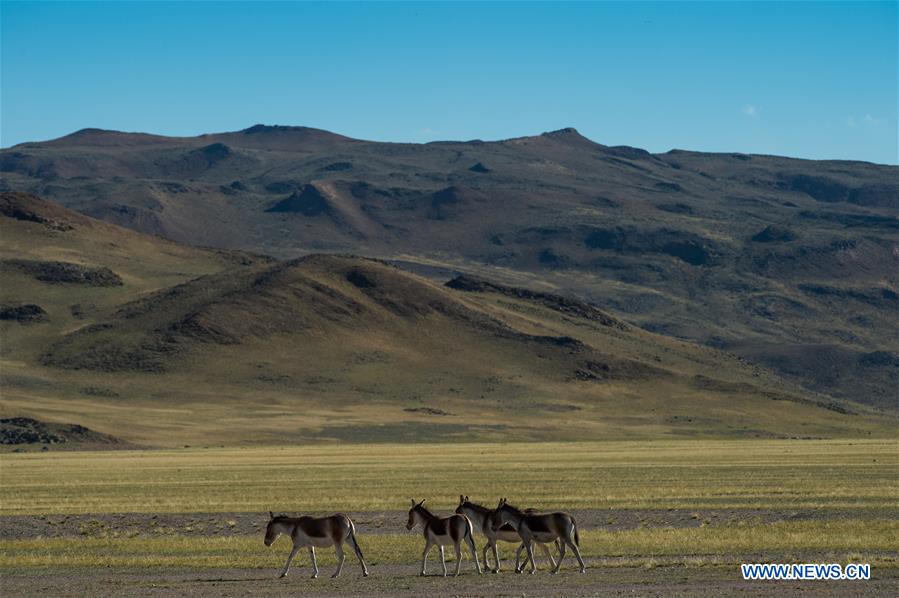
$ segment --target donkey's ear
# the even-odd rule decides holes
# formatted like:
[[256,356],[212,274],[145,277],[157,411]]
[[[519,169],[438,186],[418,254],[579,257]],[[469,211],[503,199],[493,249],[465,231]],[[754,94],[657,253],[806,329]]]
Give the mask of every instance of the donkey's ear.
[[466,502],[470,501],[469,500],[469,496],[467,495],[464,497]]
[[416,501],[412,498],[410,498],[410,502],[412,506],[414,506],[416,505]]
[[460,504],[463,504],[465,501],[465,497],[462,495],[460,495],[459,498]]
[[269,511],[270,519],[274,519],[275,516],[274,515],[272,511]]
[[418,506],[424,505],[422,504],[424,503],[426,499],[422,499],[418,504]]

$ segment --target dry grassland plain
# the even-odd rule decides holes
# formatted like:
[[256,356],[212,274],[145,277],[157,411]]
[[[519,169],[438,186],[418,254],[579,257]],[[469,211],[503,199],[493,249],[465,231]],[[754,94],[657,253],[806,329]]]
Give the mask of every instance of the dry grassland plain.
[[[391,445],[386,444],[2,454],[0,569],[5,589],[14,593],[225,594],[333,593],[416,594],[437,591],[469,595],[539,593],[578,595],[612,592],[709,594],[745,590],[756,592],[893,593],[899,582],[899,509],[897,505],[898,444],[888,440],[687,440],[631,442]],[[479,579],[468,562],[462,564],[465,575],[442,586],[433,578],[417,579],[422,537],[403,528],[409,497],[426,498],[436,512],[451,512],[460,492],[489,505],[502,495],[519,504],[574,512],[578,520],[589,573],[581,577],[569,561],[561,576],[548,576],[544,561],[537,577],[514,575],[507,559],[504,573]],[[290,513],[346,512],[353,517],[374,576],[361,582],[356,562],[348,560],[341,580],[308,580],[308,556],[303,551],[286,581],[273,579],[288,550],[284,539],[268,550],[261,543],[268,510]],[[768,585],[741,581],[738,564],[744,562],[869,562],[872,567],[872,581]],[[327,574],[334,562],[332,550],[319,550],[319,564]],[[435,551],[429,571],[438,571]],[[502,556],[511,558],[511,546],[504,546]]]

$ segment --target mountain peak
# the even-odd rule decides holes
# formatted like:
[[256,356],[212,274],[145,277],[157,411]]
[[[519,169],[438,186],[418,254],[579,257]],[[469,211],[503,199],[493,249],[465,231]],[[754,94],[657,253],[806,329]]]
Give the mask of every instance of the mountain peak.
[[556,130],[542,133],[541,137],[542,136],[547,137],[562,137],[571,136],[583,138],[583,137],[576,128],[572,127],[566,127],[561,129]]

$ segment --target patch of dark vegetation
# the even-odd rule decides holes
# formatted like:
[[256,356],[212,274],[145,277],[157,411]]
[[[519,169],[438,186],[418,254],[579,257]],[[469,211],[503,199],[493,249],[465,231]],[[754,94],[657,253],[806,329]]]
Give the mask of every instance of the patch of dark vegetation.
[[32,276],[39,281],[54,284],[75,284],[100,287],[120,286],[124,284],[121,278],[109,268],[86,266],[67,262],[12,259],[0,261],[0,265],[17,270],[25,274]]
[[343,172],[348,171],[353,169],[353,165],[351,162],[343,161],[339,161],[327,165],[318,170],[325,172]]
[[617,208],[621,207],[621,203],[615,200],[602,196],[598,196],[593,199],[593,204],[600,207]]
[[683,192],[683,188],[679,184],[671,182],[664,181],[655,183],[654,188],[660,191],[676,193]]
[[551,268],[564,268],[570,266],[571,262],[571,259],[563,254],[558,254],[551,248],[543,248],[538,255],[538,261],[543,266]]
[[492,171],[492,170],[479,161],[468,169],[469,171],[477,173],[488,173]]
[[797,237],[793,231],[785,227],[774,225],[769,225],[751,237],[751,241],[760,243],[783,242],[794,241]]
[[47,313],[41,306],[34,304],[10,305],[0,305],[0,320],[9,321],[13,321],[21,323],[33,323],[45,321],[47,318]]
[[453,414],[438,408],[428,407],[408,407],[403,409],[404,412],[415,413],[421,413],[430,415],[441,416],[449,416]]
[[560,413],[578,411],[583,410],[583,408],[577,405],[556,403],[543,403],[534,405],[534,408],[543,411]]
[[612,146],[605,148],[605,153],[614,156],[631,160],[636,160],[655,159],[651,153],[644,149],[624,145],[620,146]]
[[852,189],[849,194],[848,201],[858,205],[874,207],[899,208],[899,185],[895,184],[880,184],[874,183],[864,185],[858,188]]
[[573,230],[569,227],[539,226],[535,226],[519,230],[515,236],[515,241],[519,243],[545,242],[555,239],[565,239],[569,237],[573,234]]
[[655,207],[662,211],[677,214],[681,214],[690,215],[694,213],[693,208],[688,204],[677,202],[679,203],[659,204]]
[[666,229],[660,229],[653,231],[643,231],[637,229],[615,228],[591,228],[585,237],[584,242],[589,249],[611,250],[621,253],[660,253],[670,255],[694,266],[709,266],[717,263],[720,251],[712,241],[689,232]]
[[332,210],[330,203],[327,198],[315,185],[309,184],[303,186],[288,197],[277,202],[264,211],[272,213],[279,213],[300,214],[304,216],[311,217],[330,214]]
[[891,289],[884,287],[869,289],[843,288],[820,284],[804,283],[797,286],[804,293],[808,295],[823,298],[833,298],[841,301],[854,300],[878,307],[899,307],[899,295]]
[[80,391],[83,395],[110,398],[116,398],[120,397],[119,393],[113,390],[107,388],[94,386],[89,386],[81,389]]
[[224,345],[239,344],[240,340],[237,336],[223,326],[213,321],[201,312],[193,312],[168,327],[166,336],[160,340],[159,348],[165,347],[164,343],[171,343],[178,342],[184,339],[191,339],[203,342]]
[[360,270],[351,270],[345,277],[347,281],[354,285],[356,287],[362,289],[368,289],[376,286],[376,282]]
[[176,194],[188,193],[192,190],[187,186],[183,184],[173,181],[161,181],[155,184],[159,189],[167,193]]
[[318,439],[327,438],[357,442],[416,442],[459,441],[474,439],[482,440],[485,434],[506,432],[510,427],[505,424],[484,424],[480,425],[448,423],[438,423],[409,421],[383,424],[334,426],[326,427],[313,436]]
[[207,158],[211,162],[219,161],[231,155],[232,151],[230,147],[221,143],[214,143],[196,150],[200,154]]
[[808,220],[815,220],[831,222],[842,225],[847,228],[856,228],[863,227],[899,229],[899,218],[888,216],[884,216],[869,214],[859,214],[835,212],[822,212],[816,211],[804,210],[799,212],[798,216],[803,219]]
[[478,292],[495,293],[518,299],[533,301],[553,310],[572,317],[585,319],[605,326],[617,328],[621,330],[628,330],[627,325],[592,305],[582,301],[557,295],[515,287],[507,286],[466,275],[460,275],[445,283],[446,287],[465,292]]
[[737,383],[708,377],[703,375],[694,375],[691,382],[696,389],[727,393],[735,393],[758,394],[759,389],[751,384],[740,382]]
[[858,360],[859,365],[866,367],[899,367],[899,354],[894,353],[887,351],[874,351],[859,355]]
[[221,185],[220,188],[221,192],[227,195],[234,195],[248,190],[246,186],[240,180],[236,180],[227,185]]
[[25,193],[13,192],[2,192],[0,196],[0,213],[4,216],[18,220],[39,223],[51,229],[61,231],[68,231],[74,228],[71,224],[52,218],[38,212],[36,208],[43,203],[39,198]]
[[850,189],[847,185],[826,177],[798,174],[792,175],[786,174],[781,176],[777,187],[806,194],[818,201],[832,203],[847,201]]
[[583,362],[579,368],[574,371],[574,379],[579,381],[592,382],[599,382],[613,380],[637,380],[669,378],[670,374],[664,370],[633,360],[605,357],[603,361],[595,359],[589,359]]
[[481,193],[474,189],[466,187],[462,187],[454,185],[437,191],[431,194],[427,212],[426,214],[429,219],[436,220],[446,220],[456,215],[461,207],[470,203],[482,201],[484,198]]
[[575,338],[568,336],[530,335],[523,335],[523,337],[538,343],[569,350],[571,352],[581,352],[589,348],[583,342]]
[[122,441],[110,435],[100,433],[76,424],[59,424],[43,422],[30,418],[22,417],[0,418],[0,445],[43,444],[47,445],[67,443],[116,444],[120,444]]
[[782,175],[777,186],[793,191],[805,193],[817,201],[828,203],[846,202],[869,207],[899,207],[899,185],[888,183],[873,183],[865,184],[860,187],[852,187],[839,181],[826,177],[801,174]]

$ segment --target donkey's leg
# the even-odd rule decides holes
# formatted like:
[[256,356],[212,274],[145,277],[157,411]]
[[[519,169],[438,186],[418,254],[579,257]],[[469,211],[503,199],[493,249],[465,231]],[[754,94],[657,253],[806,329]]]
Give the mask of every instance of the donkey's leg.
[[488,537],[487,541],[486,541],[483,549],[482,558],[485,564],[485,568],[489,568],[488,554],[488,550],[491,548],[493,540]]
[[426,563],[429,552],[433,544],[428,540],[426,540],[425,548],[423,552],[422,563],[422,568],[420,574],[422,576],[426,575]]
[[334,578],[338,577],[340,574],[346,557],[342,545],[339,543],[335,543],[335,550],[337,555],[338,563],[335,573],[330,577]]
[[456,560],[456,567],[455,571],[454,576],[458,576],[460,572],[462,556],[461,541],[454,543],[455,556]]
[[533,553],[533,540],[530,538],[526,538],[525,543],[526,547],[528,556],[531,562],[531,567],[530,574],[536,574],[536,561],[535,557]]
[[313,569],[313,573],[312,577],[313,579],[317,578],[319,571],[317,565],[317,563],[314,546],[310,546],[309,548]]
[[560,552],[558,561],[556,565],[552,571],[552,573],[558,573],[561,568],[562,561],[566,553],[566,545],[563,539],[559,545]]
[[294,545],[281,572],[279,576],[281,578],[286,577],[293,559],[300,548],[300,545]]
[[527,563],[527,561],[520,565],[520,557],[521,553],[525,548],[523,541],[518,547],[516,551],[515,568],[515,573],[521,573],[524,567]]
[[[472,556],[472,558],[475,563],[478,574],[482,574],[482,572],[478,558],[475,544],[473,535],[468,534],[466,539]],[[459,561],[461,562],[461,555],[460,553]]]
[[[571,548],[574,554],[577,559],[580,566],[580,572],[585,574],[586,570],[585,564],[582,558],[580,553],[579,548],[576,543],[569,538],[565,538],[564,542]],[[560,561],[561,564],[561,558]]]
[[545,543],[541,543],[540,545],[545,553],[545,554],[548,559],[550,563],[550,569],[553,570],[556,566],[556,562],[551,553],[549,547]]
[[[499,573],[500,569],[500,559],[498,553],[497,541],[494,539],[492,546],[492,550],[494,558],[495,564],[493,571],[493,573]],[[485,557],[485,571],[487,567],[486,561]]]
[[351,533],[350,538],[354,551],[361,564],[363,572],[363,576],[367,577],[369,574],[367,567],[365,563],[362,551],[356,540],[355,535]]
[[447,575],[447,570],[445,560],[445,552],[444,547],[443,545],[439,545],[439,550],[443,571],[443,576],[446,577]]

